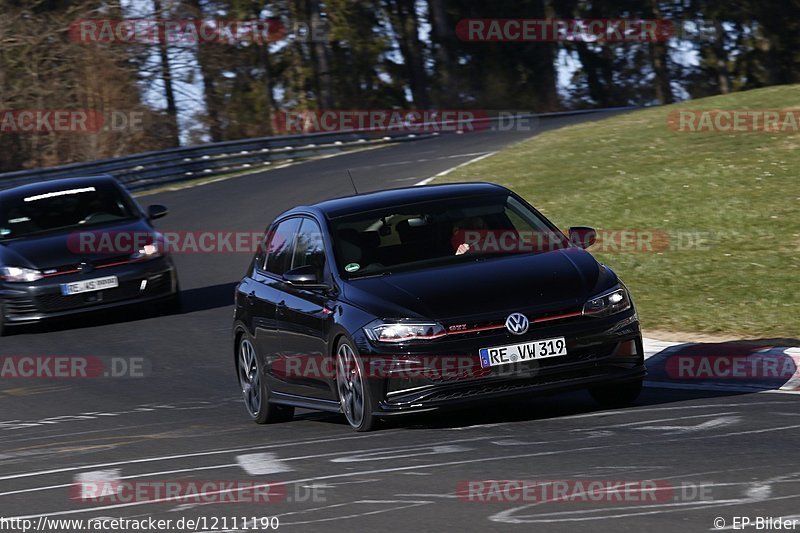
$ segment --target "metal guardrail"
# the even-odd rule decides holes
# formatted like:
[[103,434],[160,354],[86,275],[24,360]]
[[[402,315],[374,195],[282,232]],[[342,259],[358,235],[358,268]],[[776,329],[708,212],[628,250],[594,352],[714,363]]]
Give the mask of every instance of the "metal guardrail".
[[[406,131],[358,130],[269,137],[222,142],[148,152],[98,161],[77,163],[52,167],[19,171],[0,174],[0,189],[53,179],[111,174],[130,190],[143,190],[175,182],[195,180],[244,171],[266,169],[272,165],[294,159],[333,154],[347,150],[378,144],[407,141],[430,137],[431,133],[416,134]],[[632,106],[616,108],[594,109],[541,114],[529,114],[515,115],[516,119],[546,118],[584,114],[631,110]],[[494,122],[498,117],[479,119],[474,122]],[[425,129],[423,123],[414,127]]]

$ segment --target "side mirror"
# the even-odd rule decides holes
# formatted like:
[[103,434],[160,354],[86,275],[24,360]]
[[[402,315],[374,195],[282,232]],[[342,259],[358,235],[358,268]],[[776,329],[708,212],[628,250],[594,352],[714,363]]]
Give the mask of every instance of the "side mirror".
[[588,227],[569,227],[569,238],[572,243],[581,248],[586,249],[590,247],[596,243],[597,233],[595,229]]
[[283,274],[283,280],[292,285],[304,288],[313,288],[318,289],[329,288],[327,284],[322,283],[322,281],[318,276],[316,267],[312,265],[305,265],[288,271]]
[[147,209],[147,213],[148,219],[153,220],[161,218],[168,214],[168,208],[162,205],[153,204],[155,205],[150,205]]

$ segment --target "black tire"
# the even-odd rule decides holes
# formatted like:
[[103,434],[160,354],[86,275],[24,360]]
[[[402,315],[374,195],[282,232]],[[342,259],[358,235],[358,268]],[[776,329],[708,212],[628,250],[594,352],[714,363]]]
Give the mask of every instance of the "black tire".
[[5,314],[3,305],[0,301],[0,337],[6,336],[8,331],[8,328],[6,327],[5,320]]
[[253,421],[259,424],[264,424],[284,422],[292,420],[294,416],[294,407],[278,405],[269,401],[270,393],[264,377],[261,360],[250,337],[245,334],[239,339],[236,355],[236,365],[240,388],[242,392],[246,410]]
[[589,392],[593,399],[601,405],[607,407],[623,407],[632,404],[639,396],[641,392],[644,380],[640,379],[639,380],[623,383],[599,386],[590,388]]
[[352,343],[347,339],[343,337],[338,342],[335,354],[336,368],[336,382],[338,395],[342,411],[351,427],[359,432],[367,432],[373,430],[380,420],[375,415],[375,406],[369,385],[364,378],[366,374],[363,363]]

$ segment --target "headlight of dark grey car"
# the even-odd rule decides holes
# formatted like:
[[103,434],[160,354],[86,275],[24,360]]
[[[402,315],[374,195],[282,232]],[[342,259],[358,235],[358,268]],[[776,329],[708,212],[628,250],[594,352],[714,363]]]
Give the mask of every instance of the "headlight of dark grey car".
[[28,268],[7,266],[0,268],[0,274],[3,280],[11,282],[33,282],[42,278],[43,276],[41,272],[37,270]]
[[383,343],[398,343],[414,341],[426,341],[441,337],[445,334],[444,328],[439,324],[434,322],[401,320],[388,321],[381,320],[377,320],[366,326],[364,330],[368,338],[373,341]]

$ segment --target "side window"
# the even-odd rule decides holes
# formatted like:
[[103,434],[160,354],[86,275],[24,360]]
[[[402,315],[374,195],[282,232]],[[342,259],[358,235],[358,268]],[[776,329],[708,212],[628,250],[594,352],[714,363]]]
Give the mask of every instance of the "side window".
[[322,278],[325,262],[325,256],[324,247],[321,230],[317,222],[309,218],[304,218],[297,237],[291,269],[309,265],[315,266],[318,277]]
[[300,224],[300,218],[291,218],[280,223],[270,231],[272,234],[268,236],[268,242],[266,248],[267,255],[265,271],[279,275],[282,275],[291,268],[292,252],[293,252],[295,237]]

